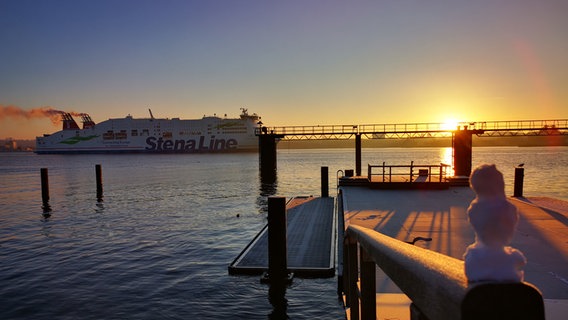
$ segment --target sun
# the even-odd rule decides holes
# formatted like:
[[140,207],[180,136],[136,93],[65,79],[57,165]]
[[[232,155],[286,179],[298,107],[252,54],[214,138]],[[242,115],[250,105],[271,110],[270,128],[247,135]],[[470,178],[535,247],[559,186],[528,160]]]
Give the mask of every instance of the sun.
[[441,129],[446,130],[457,130],[459,125],[460,121],[453,119],[447,119],[441,123]]

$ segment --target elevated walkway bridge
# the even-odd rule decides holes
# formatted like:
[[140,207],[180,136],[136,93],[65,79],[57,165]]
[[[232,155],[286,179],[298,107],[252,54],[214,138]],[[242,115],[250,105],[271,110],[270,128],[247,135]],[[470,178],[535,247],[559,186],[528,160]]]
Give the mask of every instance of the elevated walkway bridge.
[[459,122],[454,126],[447,123],[413,123],[391,124],[333,125],[291,126],[260,127],[256,129],[256,135],[269,134],[278,135],[281,140],[315,140],[350,139],[358,134],[370,139],[430,138],[449,137],[456,131],[467,130],[471,131],[478,136],[489,137],[512,136],[539,136],[568,135],[568,119],[554,119],[552,120],[527,120]]

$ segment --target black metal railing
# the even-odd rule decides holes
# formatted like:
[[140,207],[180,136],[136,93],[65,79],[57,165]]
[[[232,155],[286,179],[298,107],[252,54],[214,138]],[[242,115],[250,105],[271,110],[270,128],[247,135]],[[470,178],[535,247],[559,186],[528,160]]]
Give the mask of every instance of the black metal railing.
[[374,165],[368,164],[368,178],[370,182],[408,182],[410,183],[417,182],[444,182],[448,173],[447,171],[452,165],[442,163],[435,165],[420,164],[416,165],[412,160],[410,165],[388,165],[384,162],[380,165]]

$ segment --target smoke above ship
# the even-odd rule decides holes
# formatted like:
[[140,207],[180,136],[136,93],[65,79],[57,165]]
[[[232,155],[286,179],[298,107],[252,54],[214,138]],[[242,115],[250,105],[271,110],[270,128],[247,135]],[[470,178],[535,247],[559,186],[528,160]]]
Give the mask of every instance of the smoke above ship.
[[49,106],[40,107],[27,110],[17,106],[11,105],[0,105],[0,121],[3,121],[9,118],[16,119],[28,119],[49,118],[54,125],[59,125],[63,114],[68,113],[74,116],[82,116],[82,113],[61,111]]

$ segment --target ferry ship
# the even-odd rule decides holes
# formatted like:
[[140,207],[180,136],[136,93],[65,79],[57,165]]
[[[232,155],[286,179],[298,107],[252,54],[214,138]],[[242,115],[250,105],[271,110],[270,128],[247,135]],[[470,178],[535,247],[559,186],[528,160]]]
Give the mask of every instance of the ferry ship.
[[240,118],[223,118],[216,116],[205,116],[201,119],[183,120],[179,118],[163,119],[155,118],[150,110],[150,118],[134,118],[129,115],[123,118],[117,118],[95,123],[88,114],[80,114],[82,121],[81,129],[70,113],[62,113],[63,130],[50,134],[45,134],[41,137],[36,137],[36,154],[100,153],[209,153],[249,151],[258,151],[258,139],[255,135],[255,130],[260,124],[260,117],[255,113],[249,114],[247,109],[241,108]]

